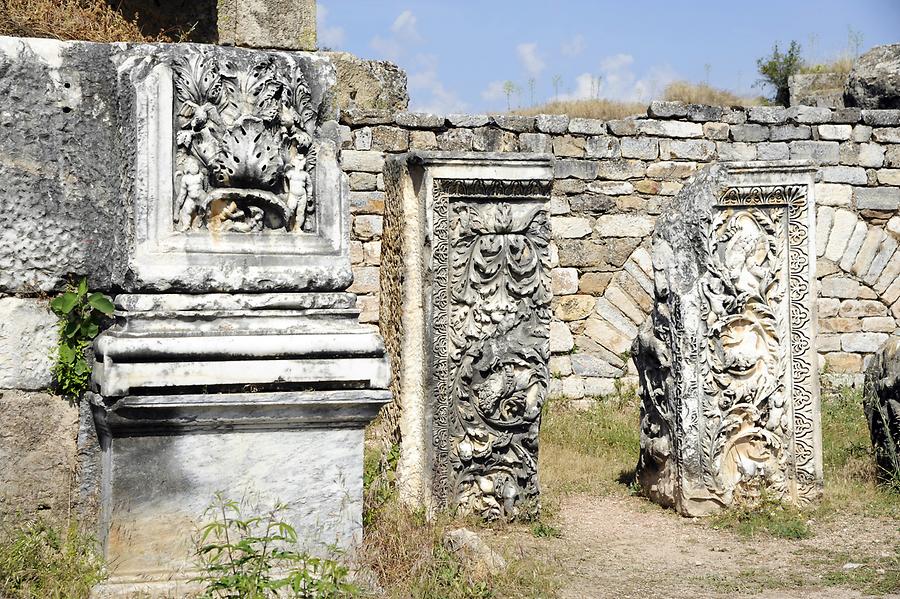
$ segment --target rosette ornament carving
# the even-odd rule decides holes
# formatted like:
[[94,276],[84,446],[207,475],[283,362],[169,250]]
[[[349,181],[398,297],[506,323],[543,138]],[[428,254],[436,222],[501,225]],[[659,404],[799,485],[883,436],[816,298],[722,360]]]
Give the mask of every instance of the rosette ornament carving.
[[278,230],[293,232],[314,229],[316,147],[313,136],[318,115],[311,105],[309,87],[300,66],[287,58],[277,60],[271,56],[257,57],[244,65],[198,50],[173,62],[175,97],[175,178],[174,219],[177,229],[183,231],[206,229],[213,231],[245,233]]

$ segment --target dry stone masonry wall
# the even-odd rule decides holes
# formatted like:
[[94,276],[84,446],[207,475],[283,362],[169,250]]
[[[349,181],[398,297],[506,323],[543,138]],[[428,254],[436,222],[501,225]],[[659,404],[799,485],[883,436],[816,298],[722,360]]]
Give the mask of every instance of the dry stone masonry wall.
[[897,251],[900,232],[900,110],[833,109],[814,107],[718,107],[654,101],[645,117],[606,121],[552,115],[446,115],[350,110],[341,114],[342,166],[349,176],[352,221],[351,253],[354,275],[352,291],[358,294],[363,321],[377,322],[379,310],[379,274],[384,198],[383,157],[411,149],[489,152],[546,152],[556,155],[551,203],[554,313],[551,325],[551,393],[576,398],[611,393],[618,378],[633,385],[636,373],[628,349],[651,308],[652,280],[649,239],[661,207],[701,165],[715,161],[808,160],[816,167],[818,314],[819,369],[857,383],[871,355],[896,330],[900,309],[900,255]]

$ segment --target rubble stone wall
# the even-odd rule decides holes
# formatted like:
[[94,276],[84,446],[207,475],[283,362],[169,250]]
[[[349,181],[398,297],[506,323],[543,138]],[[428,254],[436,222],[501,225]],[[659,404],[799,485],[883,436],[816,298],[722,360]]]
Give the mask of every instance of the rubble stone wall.
[[556,157],[552,204],[554,320],[551,327],[553,394],[576,398],[611,393],[618,378],[633,384],[635,372],[628,348],[652,306],[652,272],[648,243],[661,205],[680,190],[685,180],[706,162],[801,159],[817,164],[815,198],[817,209],[818,344],[820,369],[856,384],[874,351],[897,330],[900,316],[900,214],[900,110],[833,109],[807,106],[728,108],[655,101],[645,117],[603,121],[555,115],[536,116],[434,115],[380,111],[346,111],[341,115],[342,163],[351,187],[353,286],[366,322],[379,321],[379,272],[384,204],[383,156],[412,149],[460,151],[516,151],[550,153]]

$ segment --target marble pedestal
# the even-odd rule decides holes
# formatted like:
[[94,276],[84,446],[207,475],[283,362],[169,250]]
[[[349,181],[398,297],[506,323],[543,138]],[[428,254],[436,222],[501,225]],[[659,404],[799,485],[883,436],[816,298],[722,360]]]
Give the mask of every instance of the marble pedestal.
[[193,573],[194,534],[216,492],[257,505],[261,513],[280,502],[288,506],[283,518],[294,526],[304,548],[315,554],[351,553],[362,538],[362,498],[363,429],[389,399],[388,368],[378,332],[358,324],[353,295],[341,293],[306,294],[202,295],[124,295],[116,298],[118,324],[96,340],[95,384],[103,399],[95,409],[104,449],[102,539],[113,576],[103,591],[109,594],[143,590],[154,594],[184,590]]

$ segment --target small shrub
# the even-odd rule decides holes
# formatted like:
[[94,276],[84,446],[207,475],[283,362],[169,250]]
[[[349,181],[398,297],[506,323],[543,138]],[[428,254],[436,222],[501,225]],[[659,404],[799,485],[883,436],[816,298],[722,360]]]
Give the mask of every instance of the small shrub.
[[786,53],[781,53],[776,43],[770,56],[761,58],[756,61],[759,73],[762,77],[760,83],[774,88],[774,94],[771,99],[777,104],[788,107],[790,94],[789,89],[789,78],[800,71],[802,64],[800,44],[792,40]]
[[360,590],[348,582],[349,569],[333,560],[314,557],[296,550],[298,538],[295,529],[279,518],[287,506],[279,505],[261,516],[243,516],[241,504],[218,495],[205,513],[212,520],[200,528],[196,542],[197,563],[203,573],[195,580],[206,586],[203,597],[220,599],[233,598],[261,599],[272,597],[290,597],[300,599],[326,599],[359,596]]
[[531,531],[534,537],[539,538],[558,538],[562,536],[560,529],[548,523],[543,520],[539,520],[531,525]]
[[763,533],[778,538],[798,540],[809,537],[812,533],[806,516],[795,507],[781,503],[762,491],[758,498],[746,501],[736,500],[733,507],[711,517],[710,521],[714,528],[723,528],[730,529],[744,537],[753,537]]
[[98,333],[102,317],[113,314],[114,306],[109,297],[101,293],[88,293],[86,278],[83,278],[77,286],[69,286],[67,291],[50,301],[50,308],[60,317],[58,346],[54,373],[58,390],[62,394],[69,397],[78,397],[87,389],[91,370],[84,353]]
[[42,520],[34,520],[3,531],[0,543],[0,596],[10,599],[87,599],[92,587],[104,579],[103,563],[95,539],[81,533],[74,525],[59,529]]

